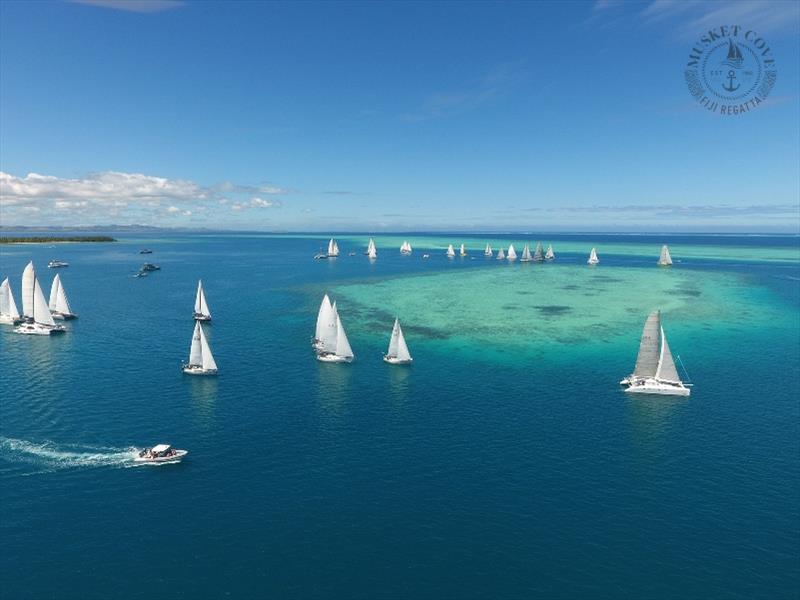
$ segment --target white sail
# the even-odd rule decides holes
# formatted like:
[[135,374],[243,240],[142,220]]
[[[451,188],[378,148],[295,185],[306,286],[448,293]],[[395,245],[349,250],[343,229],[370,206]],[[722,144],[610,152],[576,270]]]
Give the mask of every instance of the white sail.
[[[55,311],[64,315],[71,315],[73,314],[67,297],[63,283],[59,277],[59,282],[55,306]],[[58,278],[58,274],[56,277]]]
[[57,302],[58,291],[60,287],[60,274],[56,274],[53,280],[51,287],[48,306],[51,311],[57,310],[56,306]]
[[337,312],[336,317],[336,340],[335,355],[345,358],[353,358],[354,356],[353,352],[338,314]]
[[200,281],[199,279],[195,302],[194,309],[195,314],[205,316],[210,318],[211,316],[209,308],[206,299],[201,279]]
[[662,327],[661,326],[660,331],[661,343],[658,366],[654,377],[659,380],[673,382],[680,382],[681,380],[672,357],[667,340]]
[[464,246],[463,242],[460,247],[460,255],[462,256],[466,256],[465,244]]
[[453,257],[455,256],[455,252],[452,244],[449,244],[447,249],[446,254],[448,257]]
[[523,252],[520,260],[526,262],[531,260],[531,255],[529,247],[530,246],[526,243],[524,247]]
[[543,253],[542,245],[541,242],[537,242],[537,243],[533,257],[534,262],[535,261],[540,261],[544,260]]
[[484,255],[487,256],[491,256],[493,255],[493,251],[491,245],[488,243],[487,243],[485,248]]
[[548,260],[553,260],[555,257],[553,250],[552,245],[548,245],[547,251],[546,251],[545,255],[545,259]]
[[408,361],[412,360],[411,356],[404,338],[402,330],[399,323],[399,319],[396,319],[394,324],[389,346],[387,353],[387,357],[394,358],[400,361]]
[[511,244],[508,249],[507,253],[506,257],[507,256],[508,260],[516,260],[517,256],[514,246]]
[[12,319],[17,319],[20,317],[13,295],[10,285],[9,279],[7,277],[0,285],[0,314],[11,318]]
[[656,376],[659,368],[661,349],[661,334],[660,311],[654,311],[649,315],[644,327],[640,342],[639,350],[633,375],[637,378],[650,378]]
[[369,240],[367,249],[365,253],[369,256],[373,258],[377,255],[376,247],[373,238],[370,238]]
[[599,259],[597,255],[596,250],[595,248],[591,248],[590,256],[587,262],[589,264],[597,264],[599,263]]
[[197,320],[193,334],[190,348],[189,365],[201,366],[203,362],[203,357],[201,339],[202,328],[199,321]]
[[332,307],[328,295],[325,293],[318,312],[315,331],[315,340],[319,341],[322,340],[324,329],[329,319],[329,315],[332,311]]
[[408,253],[412,253],[413,251],[412,247],[410,243],[411,242],[406,242],[406,249]]
[[660,257],[657,264],[661,266],[667,266],[672,265],[672,260],[670,255],[669,250],[667,245],[663,245],[661,250]]
[[505,259],[506,258],[505,253],[503,248],[502,247],[498,250],[497,257],[495,257],[499,260]]
[[203,370],[217,370],[217,366],[212,354],[203,329],[198,321],[200,336],[200,342],[202,357],[201,363]]
[[335,248],[334,244],[334,240],[331,238],[329,241],[327,253],[329,256],[333,256]]
[[323,323],[320,334],[318,338],[320,342],[320,350],[327,352],[335,352],[337,345],[337,326],[338,314],[335,301],[326,312],[323,319]]
[[22,280],[22,287],[23,309],[25,316],[33,318],[35,322],[46,325],[55,326],[55,322],[51,314],[43,292],[35,273],[32,260],[26,267],[23,273]]

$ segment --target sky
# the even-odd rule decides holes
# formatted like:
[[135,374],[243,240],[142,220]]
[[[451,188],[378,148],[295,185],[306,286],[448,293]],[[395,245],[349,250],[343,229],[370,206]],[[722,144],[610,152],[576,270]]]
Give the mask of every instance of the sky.
[[[288,3],[143,1],[18,2],[0,1],[0,226],[143,224],[153,226],[278,231],[739,231],[800,233],[800,2],[704,2],[689,0],[553,2],[296,2]],[[690,96],[683,76],[688,56],[702,33],[726,23],[755,30],[767,41],[776,61],[777,81],[767,101],[744,115],[711,114]]]

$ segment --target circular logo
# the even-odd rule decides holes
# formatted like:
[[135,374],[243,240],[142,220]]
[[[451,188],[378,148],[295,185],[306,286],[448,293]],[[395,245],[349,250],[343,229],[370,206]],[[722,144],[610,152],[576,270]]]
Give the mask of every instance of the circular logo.
[[739,26],[719,26],[703,34],[691,49],[685,71],[685,78],[691,95],[708,111],[726,116],[744,114],[761,104],[769,94],[776,81],[777,73],[774,56],[767,41],[755,31]]

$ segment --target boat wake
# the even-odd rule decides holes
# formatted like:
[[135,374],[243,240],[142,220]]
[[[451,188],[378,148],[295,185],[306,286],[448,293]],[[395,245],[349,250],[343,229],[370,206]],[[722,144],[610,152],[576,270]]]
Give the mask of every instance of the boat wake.
[[125,467],[139,465],[133,462],[138,453],[138,448],[116,448],[69,444],[58,444],[48,441],[38,443],[6,437],[0,437],[0,459],[13,464],[27,464],[36,468],[36,472],[49,472],[67,469],[75,469],[105,467]]

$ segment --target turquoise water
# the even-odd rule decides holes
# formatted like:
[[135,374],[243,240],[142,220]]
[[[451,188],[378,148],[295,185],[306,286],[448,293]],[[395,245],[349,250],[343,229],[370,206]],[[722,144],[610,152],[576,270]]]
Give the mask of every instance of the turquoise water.
[[[54,257],[71,262],[61,275],[78,318],[66,334],[52,339],[15,335],[0,325],[0,558],[0,591],[7,598],[143,598],[147,597],[416,598],[796,598],[800,584],[800,252],[797,238],[552,236],[558,260],[552,264],[511,264],[482,257],[484,243],[525,242],[521,236],[453,239],[415,235],[378,237],[379,260],[366,261],[363,236],[341,237],[340,248],[359,252],[330,262],[310,259],[327,238],[228,234],[125,238],[115,244],[28,245],[0,248],[0,276],[10,275],[18,303],[20,271],[31,258],[47,290],[53,274],[44,265]],[[689,399],[628,398],[616,384],[632,368],[644,317],[660,307],[673,352],[680,355],[695,385]],[[202,276],[215,321],[206,330],[221,372],[216,379],[187,378],[178,371],[192,333],[191,312],[197,278]],[[351,366],[316,363],[309,347],[319,300],[326,291],[336,300],[357,359]],[[182,465],[133,467],[133,449],[165,440],[192,452]],[[399,316],[416,363],[408,369],[382,364],[394,316]],[[654,265],[662,241],[669,243],[676,266],[661,270]],[[466,240],[471,256],[447,261],[442,248]],[[131,276],[145,259],[163,266],[161,271],[139,280]],[[602,263],[592,269],[584,263],[590,246],[597,246]],[[408,238],[417,250],[406,258],[395,249]],[[156,251],[148,257],[136,254],[145,245]]]

